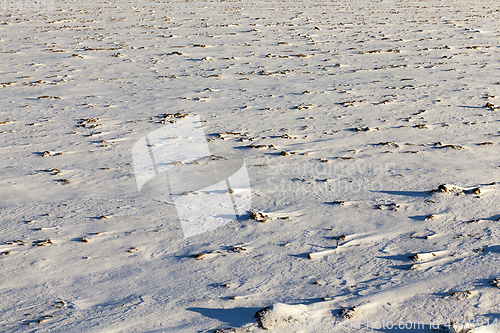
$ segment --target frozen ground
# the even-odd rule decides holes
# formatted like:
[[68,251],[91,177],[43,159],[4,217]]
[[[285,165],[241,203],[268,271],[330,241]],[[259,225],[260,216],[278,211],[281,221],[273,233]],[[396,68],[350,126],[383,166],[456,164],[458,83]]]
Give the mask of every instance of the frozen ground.
[[[452,320],[491,324],[465,327],[473,332],[500,332],[500,283],[500,229],[500,108],[500,4],[496,1],[255,1],[124,1],[56,3],[53,11],[2,9],[0,16],[0,134],[2,175],[0,179],[0,330],[4,332],[201,332],[324,331],[381,332],[434,332],[431,323],[445,324]],[[242,219],[198,236],[184,238],[174,204],[138,194],[132,161],[132,147],[136,141],[173,120],[199,115],[212,152],[222,155],[236,153],[244,156],[250,177],[253,205],[258,220]],[[420,328],[379,327],[365,322],[426,323]],[[324,319],[342,324],[326,328],[305,326]],[[441,332],[454,331],[442,326]]]

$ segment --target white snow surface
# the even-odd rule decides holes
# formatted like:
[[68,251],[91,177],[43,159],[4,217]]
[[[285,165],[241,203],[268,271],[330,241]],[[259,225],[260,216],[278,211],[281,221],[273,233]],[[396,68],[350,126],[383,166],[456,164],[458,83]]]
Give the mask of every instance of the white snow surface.
[[[274,332],[437,332],[448,332],[500,332],[500,290],[491,281],[500,278],[500,11],[499,1],[442,0],[222,1],[120,1],[54,2],[54,10],[2,8],[0,15],[0,332],[265,332],[254,313],[268,306]],[[195,116],[201,119],[211,155],[242,155],[249,175],[255,219],[245,217],[194,237],[184,237],[174,202],[138,193],[131,148],[144,136],[174,121]],[[375,326],[376,322],[408,324],[404,329]],[[323,320],[336,322],[336,326],[320,327],[312,324]],[[208,213],[192,203],[193,217]],[[414,322],[426,323],[420,327],[407,327]]]

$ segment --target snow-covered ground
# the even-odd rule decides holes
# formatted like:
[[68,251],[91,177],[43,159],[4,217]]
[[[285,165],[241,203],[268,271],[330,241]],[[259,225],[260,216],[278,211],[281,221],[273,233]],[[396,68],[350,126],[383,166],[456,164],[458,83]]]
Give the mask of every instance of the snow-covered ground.
[[[247,1],[140,1],[56,2],[53,10],[18,10],[4,5],[0,14],[0,163],[2,172],[0,180],[0,332],[237,332],[349,332],[455,332],[500,332],[500,107],[500,5],[498,1],[421,0]],[[220,156],[243,155],[250,179],[254,215],[185,239],[174,202],[138,193],[132,150],[135,143],[152,131],[196,116],[200,117],[211,154]],[[455,329],[443,326],[456,319]]]

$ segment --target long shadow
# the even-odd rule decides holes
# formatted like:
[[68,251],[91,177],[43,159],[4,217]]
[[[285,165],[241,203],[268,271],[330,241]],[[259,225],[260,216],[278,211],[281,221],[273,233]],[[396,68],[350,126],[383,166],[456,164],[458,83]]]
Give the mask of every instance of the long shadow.
[[489,218],[485,218],[488,220],[495,221],[500,221],[500,214],[496,214],[498,215],[494,215]]
[[297,258],[304,259],[308,259],[308,253],[300,253],[298,254],[293,254],[290,256]]
[[429,195],[429,191],[371,191],[374,192],[387,194],[394,195],[408,196],[415,197],[424,197]]
[[244,325],[254,318],[255,313],[262,308],[247,308],[241,307],[228,309],[218,308],[209,308],[194,307],[190,308],[187,308],[187,310],[192,311],[226,324],[233,327],[239,327]]
[[410,262],[409,264],[395,265],[388,266],[389,268],[397,270],[403,270],[407,271],[412,269],[411,268],[412,264]]
[[479,109],[487,109],[483,106],[478,107],[476,106],[466,106],[462,105],[461,107],[460,105],[456,107],[468,108]]
[[489,246],[485,246],[484,248],[484,252],[489,253],[500,253],[500,245],[491,245]]
[[[493,280],[498,277],[495,275],[493,275],[489,278],[484,278],[478,279],[472,283],[472,284],[478,288],[487,288],[494,287],[492,284],[492,280]],[[500,318],[500,314],[496,314],[499,316]]]
[[425,221],[427,217],[428,216],[422,215],[418,215],[414,216],[409,216],[410,219],[420,221]]
[[398,261],[410,263],[412,262],[409,258],[409,256],[412,254],[403,254],[401,255],[395,255],[381,256],[377,256],[377,258],[382,259],[384,259]]
[[382,259],[391,260],[393,265],[387,266],[394,269],[403,270],[409,270],[411,267],[415,262],[409,257],[416,253],[414,252],[412,253],[408,253],[397,255],[378,256],[375,258]]

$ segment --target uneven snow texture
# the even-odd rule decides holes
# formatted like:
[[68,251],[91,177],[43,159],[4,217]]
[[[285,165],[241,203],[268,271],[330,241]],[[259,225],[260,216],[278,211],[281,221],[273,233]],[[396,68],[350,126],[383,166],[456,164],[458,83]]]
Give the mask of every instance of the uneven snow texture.
[[[500,150],[500,3],[496,1],[421,0],[251,1],[125,1],[55,2],[54,11],[3,9],[0,13],[0,164],[3,172],[0,181],[0,332],[263,332],[254,314],[267,306],[275,310],[269,331],[291,332],[293,323],[327,319],[342,322],[364,318],[364,325],[341,331],[364,332],[394,332],[368,325],[366,321],[425,322],[426,326],[408,332],[433,332],[430,320],[444,325],[452,320],[490,323],[471,332],[498,332],[500,291],[495,281],[500,278]],[[253,215],[197,236],[184,238],[174,201],[158,189],[157,197],[138,194],[132,156],[133,145],[147,134],[183,118],[199,115],[211,154],[219,156],[243,155],[251,183]],[[312,326],[297,331],[326,331]],[[191,204],[194,215],[205,212]]]

